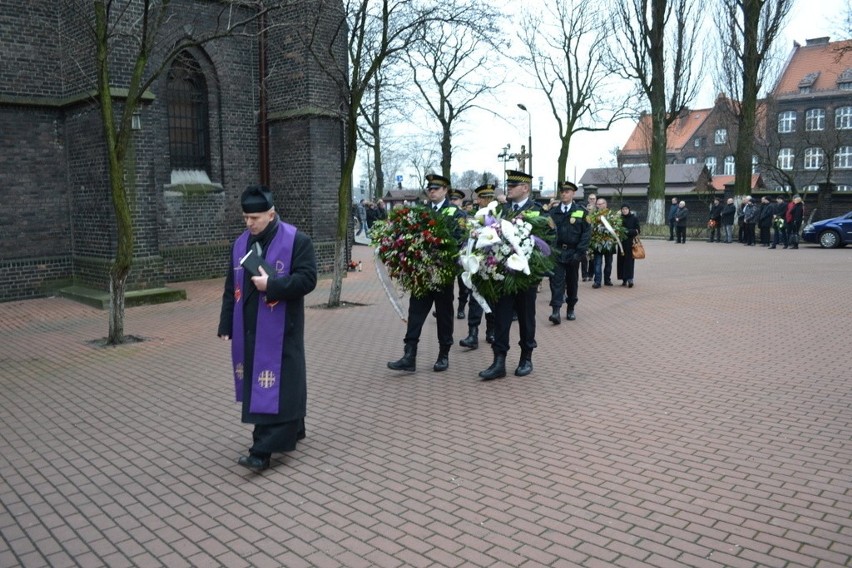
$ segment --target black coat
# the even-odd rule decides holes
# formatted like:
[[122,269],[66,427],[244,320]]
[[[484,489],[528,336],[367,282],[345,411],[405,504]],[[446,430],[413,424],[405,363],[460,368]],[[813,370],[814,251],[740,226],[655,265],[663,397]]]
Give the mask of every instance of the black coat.
[[[296,420],[306,416],[306,372],[304,334],[305,316],[303,298],[315,288],[317,280],[317,270],[312,240],[306,235],[298,231],[295,238],[290,275],[268,279],[266,296],[270,301],[287,301],[285,339],[282,357],[280,398],[278,414],[258,414],[249,412],[251,397],[251,381],[247,379],[252,376],[258,304],[260,295],[247,274],[243,285],[245,297],[244,330],[233,330],[244,334],[245,356],[242,413],[242,422],[257,424],[274,424]],[[231,261],[229,256],[228,269],[223,296],[218,332],[220,336],[232,336],[234,302],[234,272],[230,267]],[[271,231],[261,242],[264,255],[275,231]]]
[[[578,260],[585,255],[588,249],[591,237],[591,226],[586,217],[588,211],[581,205],[572,202],[571,209],[563,214],[561,204],[554,205],[550,211],[550,216],[555,226],[555,248],[557,261],[564,263],[571,262],[576,255]],[[574,216],[576,212],[580,212],[583,216]],[[573,218],[574,222],[570,223]]]
[[687,207],[679,208],[675,216],[676,226],[681,227],[687,227],[687,222],[689,211]]
[[723,209],[721,213],[722,225],[733,225],[736,212],[736,208],[734,204],[726,204]]
[[773,218],[774,210],[774,205],[767,203],[761,204],[758,215],[758,227],[766,229],[771,227]]

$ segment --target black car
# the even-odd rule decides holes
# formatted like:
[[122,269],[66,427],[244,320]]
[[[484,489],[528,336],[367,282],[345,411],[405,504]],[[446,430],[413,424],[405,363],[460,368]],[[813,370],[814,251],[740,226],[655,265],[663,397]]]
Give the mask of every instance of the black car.
[[817,243],[824,248],[833,248],[843,246],[852,242],[852,210],[845,215],[808,224],[804,229],[802,235],[802,239],[807,242]]

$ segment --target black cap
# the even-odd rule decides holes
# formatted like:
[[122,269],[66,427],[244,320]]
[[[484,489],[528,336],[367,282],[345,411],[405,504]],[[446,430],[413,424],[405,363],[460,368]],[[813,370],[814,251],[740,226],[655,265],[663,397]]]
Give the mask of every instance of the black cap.
[[452,199],[464,200],[465,198],[465,193],[458,189],[452,189],[449,193],[449,197],[452,201]]
[[486,183],[476,188],[475,192],[478,198],[489,198],[494,197],[495,193],[495,184]]
[[248,186],[241,196],[241,205],[244,213],[259,213],[268,211],[274,207],[271,191],[267,187],[258,185],[254,186]]
[[436,174],[429,174],[426,176],[427,184],[427,188],[434,187],[441,187],[448,188],[450,185],[450,180],[440,175]]
[[506,170],[506,185],[531,184],[532,180],[532,176],[524,172],[515,170]]
[[560,191],[566,191],[568,190],[576,192],[578,188],[577,187],[573,182],[569,181],[566,180],[560,184]]
[[632,210],[632,208],[629,202],[624,202],[621,204],[621,208],[626,208],[630,210]]

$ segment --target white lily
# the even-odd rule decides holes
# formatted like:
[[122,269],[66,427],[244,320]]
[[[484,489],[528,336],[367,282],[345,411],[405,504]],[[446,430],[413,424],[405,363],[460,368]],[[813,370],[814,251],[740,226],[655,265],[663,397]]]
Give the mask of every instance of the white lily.
[[478,218],[483,218],[487,215],[492,215],[498,206],[500,204],[496,200],[491,202],[486,206],[479,209],[475,212],[474,216]]
[[459,258],[460,264],[464,272],[467,273],[474,274],[478,272],[480,267],[480,259],[478,256],[471,254],[462,254]]
[[521,254],[515,253],[506,259],[506,266],[511,269],[529,275],[530,271],[528,260]]
[[480,231],[476,244],[476,248],[484,248],[501,242],[500,236],[494,228],[490,227],[485,227]]
[[513,223],[507,220],[501,220],[501,229],[503,236],[509,243],[514,251],[519,254],[521,253],[520,238]]

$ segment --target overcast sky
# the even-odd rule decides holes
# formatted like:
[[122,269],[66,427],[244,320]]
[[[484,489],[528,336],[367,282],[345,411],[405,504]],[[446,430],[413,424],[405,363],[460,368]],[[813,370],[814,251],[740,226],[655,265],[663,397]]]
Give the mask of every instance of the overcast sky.
[[[511,84],[503,89],[493,110],[503,117],[495,119],[491,114],[472,112],[458,134],[454,133],[453,173],[460,174],[465,170],[488,171],[501,176],[504,163],[497,157],[506,144],[511,144],[511,153],[527,144],[528,126],[531,126],[533,145],[533,174],[537,186],[539,176],[543,176],[544,189],[552,188],[556,182],[556,166],[559,144],[556,125],[545,96],[532,88]],[[848,38],[837,37],[837,30],[842,28],[842,15],[849,0],[796,0],[781,43],[785,59],[792,49],[794,39],[803,45],[808,38],[831,36],[832,41]],[[635,123],[623,120],[608,132],[598,133],[579,133],[573,138],[568,163],[568,178],[578,180],[587,168],[599,167],[612,164],[612,148],[624,145]],[[691,108],[706,108],[711,106],[718,91],[708,76],[698,98]],[[408,172],[398,172],[404,175],[404,186],[411,187],[414,178]],[[514,4],[529,6],[541,0],[525,0]],[[529,115],[516,106],[522,102],[530,111]],[[510,160],[505,166],[511,170],[518,164]],[[525,84],[532,85],[529,79],[524,77]],[[359,152],[359,163],[363,156]]]

